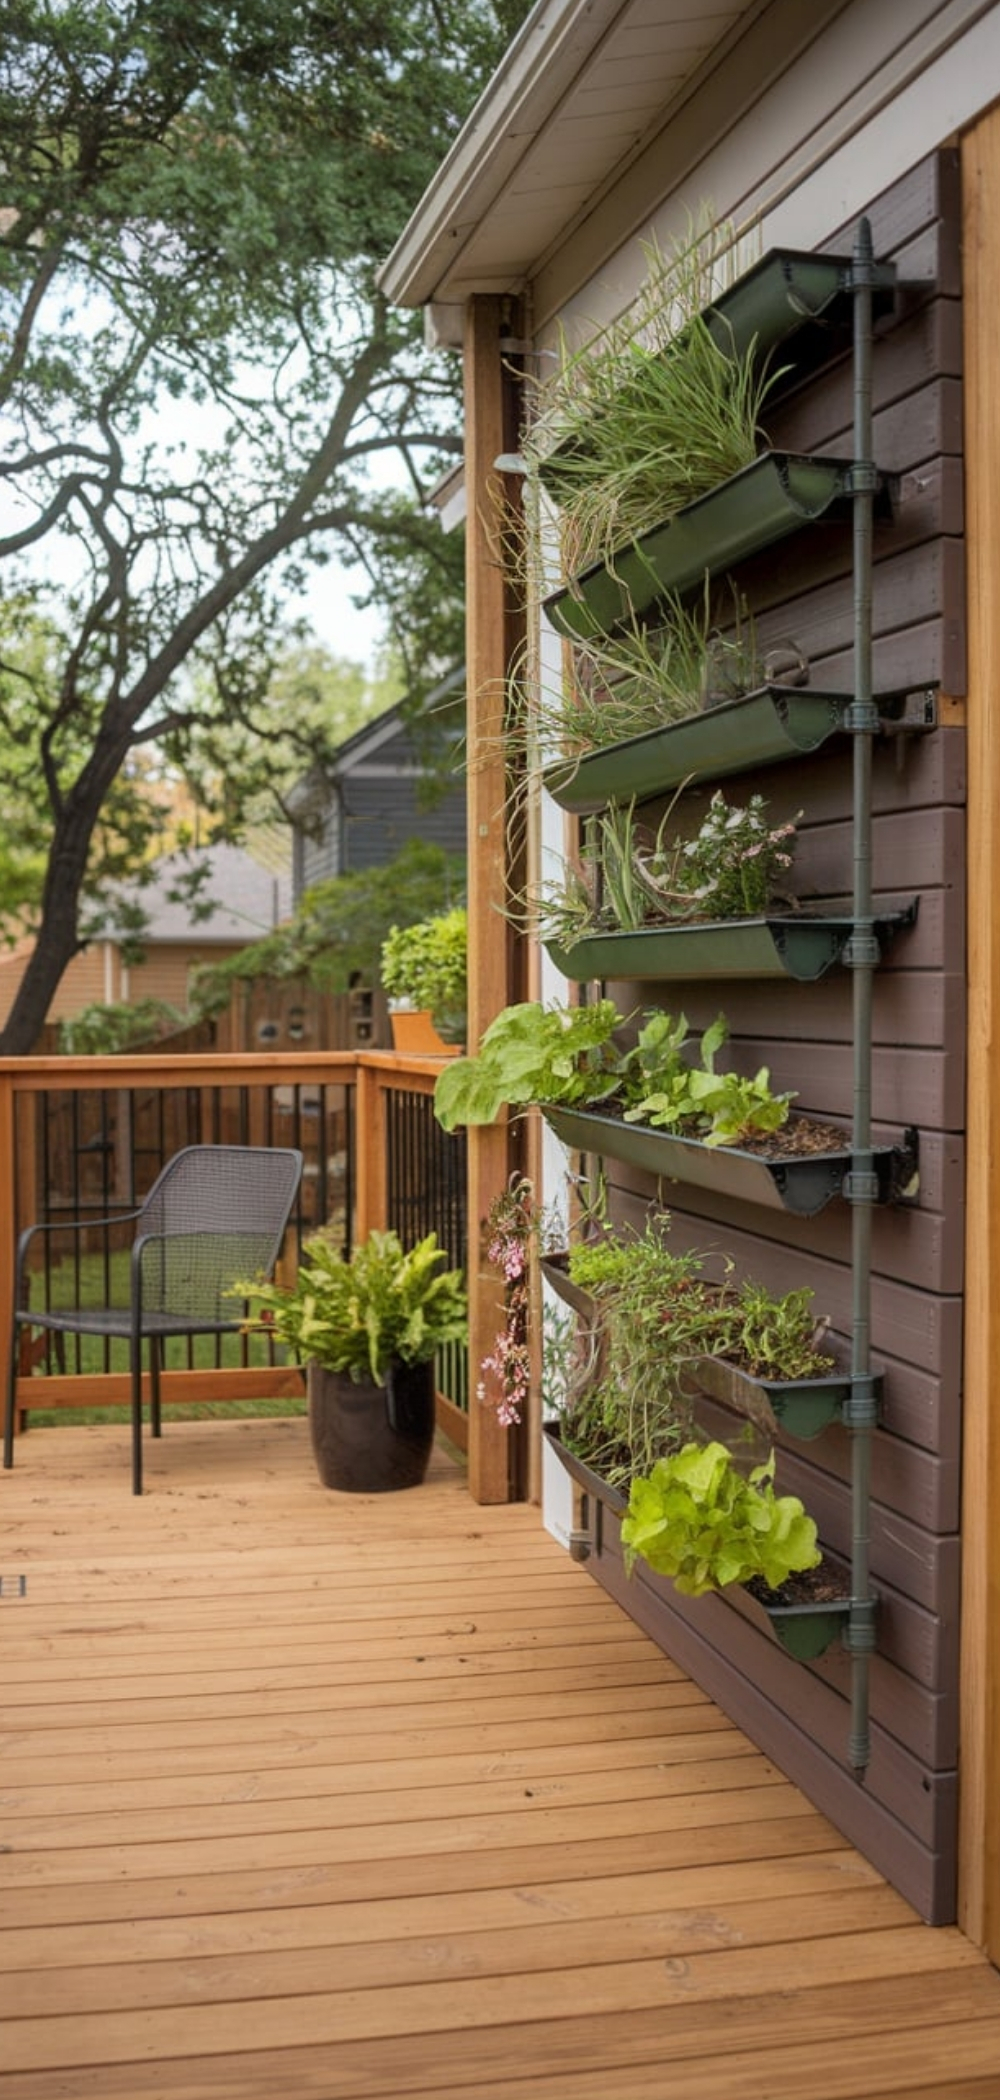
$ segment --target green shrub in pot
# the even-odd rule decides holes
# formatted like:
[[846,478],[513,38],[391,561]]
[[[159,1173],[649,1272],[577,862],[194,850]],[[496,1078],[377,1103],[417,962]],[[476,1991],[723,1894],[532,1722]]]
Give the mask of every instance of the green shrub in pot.
[[465,1040],[467,1001],[467,914],[463,906],[404,927],[392,926],[382,946],[380,975],[383,989],[390,1000],[400,1000],[421,1011],[430,1011],[436,1029],[445,1041],[461,1042]]

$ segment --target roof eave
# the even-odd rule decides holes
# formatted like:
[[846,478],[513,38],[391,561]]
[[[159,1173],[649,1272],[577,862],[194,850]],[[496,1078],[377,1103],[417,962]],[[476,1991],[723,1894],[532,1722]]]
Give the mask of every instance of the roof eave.
[[395,306],[419,308],[432,302],[471,236],[590,55],[622,10],[622,0],[537,0],[378,274],[380,287]]

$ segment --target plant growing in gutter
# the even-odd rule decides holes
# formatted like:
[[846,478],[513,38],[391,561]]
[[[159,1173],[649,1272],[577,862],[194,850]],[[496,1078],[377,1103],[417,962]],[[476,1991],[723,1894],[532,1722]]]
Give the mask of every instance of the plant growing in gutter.
[[627,1486],[634,1475],[649,1472],[655,1461],[690,1439],[699,1388],[692,1369],[701,1357],[724,1359],[750,1375],[780,1382],[821,1377],[832,1364],[820,1348],[826,1325],[815,1321],[812,1292],[804,1287],[777,1297],[753,1280],[733,1284],[730,1259],[696,1250],[674,1251],[666,1244],[667,1214],[648,1219],[641,1234],[605,1235],[570,1248],[568,1274],[594,1301],[589,1359],[563,1420],[562,1434],[567,1446],[613,1485]]
[[478,1055],[453,1060],[438,1077],[434,1098],[435,1115],[445,1129],[492,1123],[504,1105],[516,1107],[530,1104],[593,1107],[607,1101],[623,1112],[624,1120],[677,1131],[715,1146],[777,1129],[787,1120],[792,1093],[773,1095],[765,1067],[752,1080],[714,1071],[715,1058],[729,1031],[721,1014],[699,1039],[697,1065],[687,1056],[688,1022],[657,1011],[646,1016],[633,1049],[618,1053],[612,1035],[623,1018],[608,998],[587,1006],[570,1008],[527,1002],[505,1009],[486,1030]]
[[540,933],[568,950],[588,934],[638,930],[650,926],[756,916],[766,912],[791,864],[797,819],[774,827],[768,824],[764,799],[754,794],[743,807],[730,804],[717,790],[693,839],[668,837],[679,789],[654,835],[635,818],[634,805],[611,804],[592,827],[582,855],[582,872],[566,866],[561,882],[546,886],[540,899]]
[[534,401],[534,424],[525,441],[529,472],[540,476],[559,506],[562,561],[566,577],[612,553],[752,462],[757,453],[761,411],[773,379],[751,345],[743,355],[716,338],[702,310],[717,288],[720,262],[733,240],[729,227],[705,225],[704,220],[665,254],[653,245],[646,247],[647,275],[635,306],[576,351],[563,342],[557,371],[538,386]]
[[773,1485],[775,1467],[774,1456],[744,1477],[734,1465],[724,1444],[713,1442],[703,1445],[691,1442],[678,1452],[657,1461],[649,1475],[634,1478],[621,1534],[629,1573],[638,1556],[657,1572],[668,1576],[682,1593],[694,1596],[758,1578],[774,1591],[792,1574],[820,1565],[816,1526],[797,1497],[775,1495]]
[[620,1061],[612,1042],[613,1030],[622,1021],[612,1001],[604,999],[586,1007],[545,1007],[531,1001],[505,1008],[485,1031],[477,1056],[455,1059],[439,1075],[434,1094],[435,1115],[447,1131],[463,1124],[493,1123],[502,1106],[521,1106],[531,1103],[575,1103],[602,1099],[618,1086]]

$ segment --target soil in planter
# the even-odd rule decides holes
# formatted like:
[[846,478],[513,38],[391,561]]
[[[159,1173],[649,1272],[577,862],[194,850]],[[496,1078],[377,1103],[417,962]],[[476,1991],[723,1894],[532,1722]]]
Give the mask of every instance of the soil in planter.
[[811,1607],[818,1609],[833,1604],[850,1602],[851,1584],[848,1572],[822,1562],[817,1567],[791,1574],[777,1590],[772,1589],[758,1577],[747,1582],[745,1586],[748,1593],[765,1608]]
[[[774,1131],[746,1134],[720,1150],[735,1149],[768,1159],[793,1158],[834,1154],[839,1156],[851,1150],[851,1134],[842,1127],[805,1116],[792,1114],[783,1126]],[[612,1099],[590,1104],[583,1102],[578,1104],[580,1110],[624,1121],[622,1104]],[[674,1137],[695,1138],[697,1133],[678,1124],[662,1134]],[[653,1124],[637,1122],[627,1127],[655,1132]]]

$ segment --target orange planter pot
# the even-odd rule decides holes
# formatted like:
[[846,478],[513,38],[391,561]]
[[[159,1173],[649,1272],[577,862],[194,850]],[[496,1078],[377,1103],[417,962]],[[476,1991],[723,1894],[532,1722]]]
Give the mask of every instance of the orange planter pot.
[[397,1052],[424,1055],[454,1055],[454,1050],[443,1041],[434,1026],[429,1011],[411,1009],[390,1010],[390,1020],[394,1047]]

